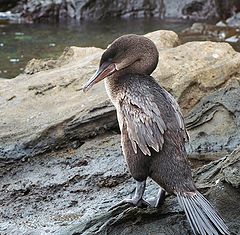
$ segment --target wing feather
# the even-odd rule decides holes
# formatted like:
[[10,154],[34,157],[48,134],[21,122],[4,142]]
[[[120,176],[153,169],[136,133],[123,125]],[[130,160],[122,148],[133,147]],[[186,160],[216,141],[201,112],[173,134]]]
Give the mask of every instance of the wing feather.
[[159,152],[162,148],[164,141],[163,135],[166,129],[166,126],[162,118],[160,111],[155,103],[148,98],[144,99],[140,99],[139,97],[134,96],[125,95],[122,100],[120,104],[120,109],[122,113],[122,117],[126,123],[128,134],[132,144],[135,153],[137,153],[137,145],[141,151],[146,155],[151,155],[149,147],[153,148],[155,151]]
[[173,107],[176,118],[179,125],[179,126],[184,133],[184,138],[186,142],[189,141],[189,136],[186,129],[182,113],[181,112],[180,108],[178,104],[174,98],[170,93],[163,89],[165,93],[166,97],[169,101],[172,106]]
[[[138,148],[146,155],[152,156],[151,155],[150,147],[157,152],[161,151],[164,143],[164,135],[167,129],[167,124],[162,117],[163,114],[160,109],[164,110],[158,102],[158,100],[162,98],[165,100],[166,104],[171,106],[176,119],[177,125],[179,126],[178,130],[182,131],[185,141],[189,139],[186,131],[184,122],[182,114],[179,106],[173,97],[164,89],[160,87],[156,88],[158,95],[150,93],[152,91],[147,92],[148,96],[141,96],[141,94],[146,94],[146,90],[150,87],[139,85],[135,90],[131,87],[125,87],[123,93],[121,93],[120,100],[118,108],[120,117],[118,122],[121,124],[125,123],[127,129],[128,135],[132,145],[134,152],[137,153]],[[120,129],[124,126],[120,125]]]

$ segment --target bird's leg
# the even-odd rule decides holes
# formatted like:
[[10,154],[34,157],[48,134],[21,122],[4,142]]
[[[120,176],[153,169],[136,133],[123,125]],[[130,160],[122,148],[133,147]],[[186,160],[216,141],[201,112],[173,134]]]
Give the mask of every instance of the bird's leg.
[[157,197],[150,199],[147,201],[151,206],[151,207],[158,208],[162,205],[165,199],[165,197],[166,191],[162,188],[160,186],[159,193],[158,191]]
[[141,181],[143,182],[136,181],[136,188],[135,193],[133,198],[129,199],[125,199],[123,200],[127,203],[129,203],[135,206],[141,206],[141,204],[142,204],[144,200],[142,199],[145,189],[146,185],[146,181]]
[[143,207],[147,207],[152,206],[142,198],[145,190],[146,182],[147,181],[141,181],[143,182],[137,181],[136,182],[136,188],[135,193],[133,197],[134,198],[128,199],[124,199],[120,202],[114,206],[109,209],[111,210],[117,207],[125,204],[129,204],[134,206]]

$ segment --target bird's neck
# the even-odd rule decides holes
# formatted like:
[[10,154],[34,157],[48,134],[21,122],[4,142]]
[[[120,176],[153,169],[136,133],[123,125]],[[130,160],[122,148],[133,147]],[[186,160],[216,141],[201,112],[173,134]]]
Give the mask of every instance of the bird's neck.
[[119,84],[119,79],[118,79],[114,76],[110,76],[106,78],[105,77],[104,83],[105,81],[105,88],[108,95],[113,104],[116,106],[116,101],[118,92],[120,88],[118,82]]

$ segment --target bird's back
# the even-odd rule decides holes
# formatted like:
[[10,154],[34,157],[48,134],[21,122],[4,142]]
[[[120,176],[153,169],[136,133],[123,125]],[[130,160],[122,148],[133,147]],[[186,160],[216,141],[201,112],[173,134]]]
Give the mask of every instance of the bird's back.
[[[183,191],[187,189],[195,190],[191,175],[191,171],[186,157],[185,144],[187,136],[180,110],[176,102],[173,98],[166,90],[159,86],[155,80],[151,76],[136,74],[127,74],[115,81],[111,80],[112,83],[108,89],[118,90],[118,96],[114,97],[114,102],[117,108],[118,118],[122,135],[123,152],[125,152],[125,156],[130,169],[141,169],[136,167],[136,161],[143,163],[149,176],[153,179],[167,191],[171,193],[175,193],[175,187],[182,188]],[[131,172],[133,176],[135,172]]]

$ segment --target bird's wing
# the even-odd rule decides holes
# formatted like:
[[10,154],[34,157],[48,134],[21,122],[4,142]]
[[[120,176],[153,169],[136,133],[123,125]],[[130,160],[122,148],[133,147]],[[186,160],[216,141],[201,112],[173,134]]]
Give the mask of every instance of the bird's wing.
[[151,154],[149,147],[153,148],[155,151],[159,152],[162,148],[164,141],[164,133],[166,129],[166,125],[161,115],[162,115],[156,103],[150,99],[152,97],[143,97],[139,94],[132,93],[131,95],[125,94],[120,103],[120,108],[122,115],[123,121],[126,125],[129,138],[130,139],[135,153],[137,153],[137,145],[143,153],[150,156]]
[[[158,152],[161,150],[164,143],[164,134],[167,129],[167,123],[163,120],[162,115],[164,115],[155,101],[154,94],[149,93],[148,97],[141,95],[139,88],[138,91],[130,91],[125,93],[120,102],[121,118],[120,127],[122,130],[123,121],[125,124],[127,129],[128,135],[135,153],[137,153],[137,146],[146,155],[152,156],[149,147]],[[177,129],[182,131],[184,140],[187,141],[188,139],[188,135],[186,131],[184,122],[182,114],[179,106],[171,94],[166,91],[167,90],[162,89],[162,94],[164,98],[165,105],[169,106],[170,105],[174,114],[176,118]]]
[[189,140],[189,136],[186,129],[182,113],[178,104],[172,95],[164,89],[163,90],[167,99],[170,103],[174,110],[175,115],[179,126],[180,128],[183,132],[185,141],[188,142]]

